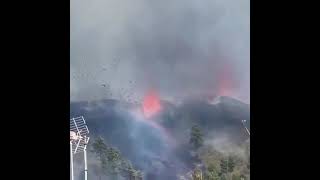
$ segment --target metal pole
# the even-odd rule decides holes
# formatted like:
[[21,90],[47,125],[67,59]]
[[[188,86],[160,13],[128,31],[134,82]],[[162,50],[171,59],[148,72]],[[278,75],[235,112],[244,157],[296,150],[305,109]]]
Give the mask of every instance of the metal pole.
[[87,174],[88,176],[87,172],[88,174],[87,163],[87,155],[86,146],[84,149],[84,163],[85,169],[84,170],[85,176],[85,180],[87,180]]
[[249,136],[250,136],[250,133],[248,129],[247,128],[246,126],[245,128],[246,130]]
[[245,125],[245,120],[242,120],[242,123],[246,130],[249,136],[250,136],[250,132],[249,131]]
[[70,140],[70,154],[71,168],[71,180],[74,180],[74,176],[73,163],[73,152],[72,147],[72,143]]

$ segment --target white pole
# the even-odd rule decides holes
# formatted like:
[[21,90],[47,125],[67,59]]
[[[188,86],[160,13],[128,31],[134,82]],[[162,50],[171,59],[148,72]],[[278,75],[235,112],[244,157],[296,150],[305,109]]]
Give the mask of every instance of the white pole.
[[246,126],[245,128],[246,130],[249,136],[250,136],[250,133],[248,129],[247,128]]
[[84,171],[85,175],[85,180],[87,180],[87,174],[88,176],[87,172],[88,174],[87,163],[87,155],[86,146],[84,149],[84,163],[85,167]]
[[250,136],[250,132],[249,131],[245,125],[245,120],[242,120],[242,123],[246,130],[249,136]]
[[73,163],[73,154],[72,143],[70,140],[70,154],[71,168],[71,180],[74,180],[74,176]]

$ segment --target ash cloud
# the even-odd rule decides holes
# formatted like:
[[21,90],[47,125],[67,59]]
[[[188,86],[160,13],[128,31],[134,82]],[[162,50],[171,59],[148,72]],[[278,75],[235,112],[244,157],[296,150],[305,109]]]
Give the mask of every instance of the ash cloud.
[[148,88],[155,88],[163,98],[177,98],[181,96],[186,96],[204,94],[216,94],[220,91],[228,91],[231,95],[249,102],[250,98],[249,92],[250,74],[249,68],[250,58],[250,21],[249,0],[204,0],[200,1],[188,0],[168,0],[156,1],[138,0],[133,2],[128,0],[71,0],[71,57],[71,72],[70,76],[71,84],[71,101],[102,99],[109,98],[139,100]]

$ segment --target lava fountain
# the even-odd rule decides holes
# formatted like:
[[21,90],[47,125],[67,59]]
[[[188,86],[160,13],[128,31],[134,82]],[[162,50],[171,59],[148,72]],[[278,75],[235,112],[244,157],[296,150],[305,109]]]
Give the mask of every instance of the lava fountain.
[[142,105],[142,110],[144,115],[147,119],[159,113],[161,110],[162,109],[158,94],[157,95],[156,91],[151,91],[147,93],[143,100]]
[[235,81],[234,78],[231,68],[232,67],[228,65],[224,65],[221,69],[221,70],[218,74],[218,83],[217,96],[233,96],[234,94]]
[[160,113],[162,109],[162,104],[161,106],[160,98],[158,94],[155,90],[151,90],[153,91],[148,91],[146,95],[144,97],[141,106],[141,110],[143,117],[137,118],[142,120],[146,123],[152,127],[158,130],[165,139],[167,143],[168,143],[172,146],[170,147],[175,147],[176,141],[175,143],[174,139],[166,129],[157,121],[151,119]]

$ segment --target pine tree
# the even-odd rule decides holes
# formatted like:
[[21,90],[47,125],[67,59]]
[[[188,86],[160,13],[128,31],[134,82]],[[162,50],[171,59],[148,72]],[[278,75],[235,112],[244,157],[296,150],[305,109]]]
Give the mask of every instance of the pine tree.
[[232,176],[232,180],[241,180],[241,176],[239,175],[233,174]]
[[247,179],[245,175],[241,174],[243,175],[240,175],[240,180],[246,180]]
[[98,137],[92,144],[92,152],[95,153],[96,157],[98,158],[100,162],[99,179],[101,179],[101,177],[104,173],[105,174],[107,167],[107,154],[108,148],[104,141],[105,140],[101,137]]
[[229,156],[228,159],[227,166],[228,164],[228,172],[233,172],[235,165],[235,158],[233,156]]
[[122,159],[120,153],[116,148],[112,147],[109,147],[107,153],[107,157],[109,166],[108,167],[109,173],[116,179],[118,179],[118,176],[120,172],[121,161]]
[[228,161],[227,160],[223,158],[222,160],[221,158],[220,164],[221,174],[223,175],[228,173]]
[[128,174],[129,180],[135,180],[135,176],[136,172],[134,168],[131,166],[129,166],[128,169]]
[[143,173],[141,171],[137,170],[137,180],[142,180],[143,178]]
[[222,174],[220,177],[220,180],[227,180],[226,174]]
[[193,173],[193,180],[203,180],[202,173],[201,169],[197,167],[196,167]]
[[217,168],[213,165],[210,165],[207,169],[207,180],[218,180],[220,179],[219,176]]
[[93,141],[92,146],[92,151],[100,161],[99,180],[101,180],[102,175],[106,175],[107,174],[111,176],[112,180],[117,180],[119,177],[119,175],[126,178],[130,180],[142,180],[143,176],[142,172],[135,170],[132,165],[130,161],[123,158],[122,158],[121,154],[119,150],[113,147],[109,147],[105,144],[104,139],[100,137]]
[[191,130],[190,139],[190,143],[194,149],[197,149],[203,145],[203,135],[199,127],[200,126],[194,125]]
[[130,172],[129,174],[129,170],[132,166],[131,162],[128,160],[122,159],[121,162],[120,166],[120,170],[121,176],[126,178],[129,179],[131,174]]

